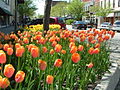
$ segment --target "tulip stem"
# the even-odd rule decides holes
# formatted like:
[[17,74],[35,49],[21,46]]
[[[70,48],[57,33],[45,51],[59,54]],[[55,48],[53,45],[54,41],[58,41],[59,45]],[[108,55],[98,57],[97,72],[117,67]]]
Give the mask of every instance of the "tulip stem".
[[21,69],[20,68],[20,57],[18,57],[18,69],[17,70]]
[[1,76],[3,76],[3,71],[2,73],[3,69],[3,64],[1,64],[1,69],[2,67],[1,72]]
[[15,90],[17,90],[18,83],[16,83],[15,88]]

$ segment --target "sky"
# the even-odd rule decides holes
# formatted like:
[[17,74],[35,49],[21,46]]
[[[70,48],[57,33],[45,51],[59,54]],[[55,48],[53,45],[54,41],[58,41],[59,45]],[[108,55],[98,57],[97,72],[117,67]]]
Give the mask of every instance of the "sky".
[[[33,1],[36,6],[38,9],[37,11],[36,9],[36,14],[39,15],[37,14],[44,15],[44,10],[45,4],[45,0],[35,0]],[[62,0],[61,1],[65,1],[69,2],[69,0]],[[55,1],[60,1],[60,0],[52,0]]]

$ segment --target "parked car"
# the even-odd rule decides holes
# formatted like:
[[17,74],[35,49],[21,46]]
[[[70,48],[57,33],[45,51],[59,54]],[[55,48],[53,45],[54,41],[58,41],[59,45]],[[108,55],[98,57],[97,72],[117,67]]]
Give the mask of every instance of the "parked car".
[[114,22],[113,25],[112,30],[116,31],[120,31],[120,20],[118,20]]
[[[61,27],[61,29],[66,29],[66,25],[64,19],[65,18],[59,17],[50,17],[50,24],[59,24]],[[43,18],[39,19],[32,20],[29,24],[28,22],[28,26],[31,25],[43,24]]]
[[72,24],[72,28],[75,29],[82,29],[86,30],[87,26],[86,22],[82,21],[74,21]]
[[105,29],[110,30],[112,28],[112,24],[109,22],[104,22],[100,25],[101,26],[97,28],[99,29],[102,30],[100,29]]

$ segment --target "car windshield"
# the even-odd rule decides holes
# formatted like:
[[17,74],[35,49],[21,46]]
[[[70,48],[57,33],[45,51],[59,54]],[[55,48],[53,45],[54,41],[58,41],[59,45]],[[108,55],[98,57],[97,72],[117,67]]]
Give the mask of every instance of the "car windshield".
[[79,24],[87,24],[85,22],[81,21],[77,21],[74,23]]
[[113,24],[120,24],[120,22],[116,22]]

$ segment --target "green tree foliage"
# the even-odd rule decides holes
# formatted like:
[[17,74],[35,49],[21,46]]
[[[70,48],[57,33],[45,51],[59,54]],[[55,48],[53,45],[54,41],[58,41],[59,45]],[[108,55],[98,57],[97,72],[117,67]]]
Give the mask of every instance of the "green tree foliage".
[[51,16],[59,16],[57,17],[61,16],[59,17],[64,16],[67,14],[67,3],[63,2],[61,2],[57,4],[51,8]]
[[113,12],[111,8],[109,7],[103,8],[99,6],[93,6],[90,8],[90,12],[92,12],[97,16],[101,16],[106,17],[108,14]]
[[23,18],[23,16],[30,16],[30,17],[34,15],[35,14],[35,10],[37,10],[36,6],[33,4],[33,0],[25,0],[25,3],[23,4],[19,4],[18,7],[18,11],[21,17]]
[[82,16],[85,14],[84,9],[84,3],[79,0],[72,0],[72,1],[68,6],[68,10],[69,14],[76,18],[78,20],[82,20]]

